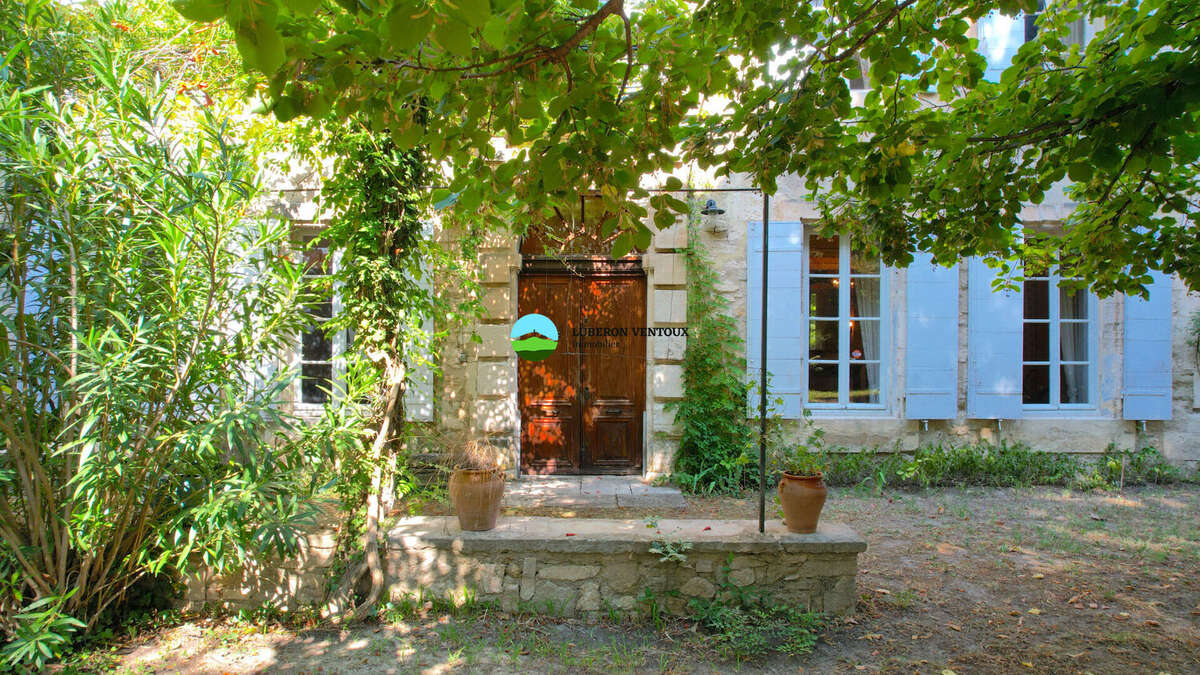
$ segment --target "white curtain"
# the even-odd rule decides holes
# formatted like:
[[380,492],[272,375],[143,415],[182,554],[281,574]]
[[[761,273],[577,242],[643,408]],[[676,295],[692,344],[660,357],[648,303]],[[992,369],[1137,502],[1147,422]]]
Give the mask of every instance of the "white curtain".
[[[880,279],[857,279],[852,288],[858,312],[861,316],[874,318],[874,320],[859,320],[858,324],[862,338],[863,352],[862,359],[868,361],[878,361],[880,356],[880,319],[873,317],[881,317],[879,292]],[[871,399],[872,403],[878,402],[879,378],[880,367],[867,365],[866,369],[869,389],[873,392]]]
[[[1061,361],[1086,361],[1088,357],[1087,350],[1087,336],[1088,332],[1086,323],[1060,323]],[[1062,403],[1087,403],[1087,395],[1086,366],[1067,365],[1061,368],[1060,399]]]

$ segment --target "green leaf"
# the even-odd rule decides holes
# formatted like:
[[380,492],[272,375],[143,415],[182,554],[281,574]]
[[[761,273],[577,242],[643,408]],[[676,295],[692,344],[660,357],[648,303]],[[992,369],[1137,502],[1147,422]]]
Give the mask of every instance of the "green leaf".
[[401,127],[393,127],[391,135],[394,144],[399,148],[403,150],[408,150],[414,148],[419,142],[423,134],[423,129],[419,126],[413,123],[409,123]]
[[644,227],[640,227],[634,234],[634,243],[636,248],[640,250],[645,250],[650,247],[652,240],[652,234],[650,230]]
[[508,30],[509,24],[507,18],[500,16],[492,16],[486,23],[482,30],[483,37],[488,44],[496,49],[501,49],[508,43]]
[[491,8],[489,0],[446,0],[447,5],[455,16],[463,20],[468,26],[476,28],[484,25],[492,17]]
[[301,111],[300,102],[295,100],[294,96],[284,96],[275,102],[275,106],[270,109],[275,113],[275,119],[282,121],[287,121],[294,120]]
[[433,26],[434,17],[432,12],[407,3],[399,3],[387,17],[387,32],[389,40],[395,48],[404,52],[415,48],[425,40]]
[[1091,160],[1096,167],[1105,170],[1117,168],[1122,158],[1119,149],[1111,145],[1103,145],[1096,148],[1092,155]]
[[633,247],[633,238],[630,232],[624,231],[615,238],[613,242],[611,254],[613,258],[621,258],[629,254]]
[[287,6],[295,14],[305,16],[313,14],[323,3],[323,0],[288,0]]
[[350,67],[344,64],[336,66],[332,73],[332,77],[335,87],[340,90],[348,88],[353,82],[354,74]]
[[1173,142],[1175,159],[1178,164],[1187,164],[1196,161],[1200,156],[1200,136],[1186,134],[1175,137]]
[[237,29],[236,43],[239,51],[247,65],[252,69],[271,75],[278,71],[285,59],[285,52],[282,37],[274,26],[261,19],[244,22]]
[[1082,183],[1090,181],[1093,173],[1092,167],[1090,163],[1081,161],[1071,164],[1068,168],[1067,175],[1072,181]]
[[458,56],[467,57],[471,55],[472,47],[472,41],[466,26],[456,21],[450,21],[434,29],[433,36],[436,43],[447,51]]
[[560,188],[562,183],[562,173],[557,163],[548,162],[542,164],[542,180],[543,186],[546,191],[554,191]]
[[542,110],[540,102],[535,98],[531,96],[522,96],[519,100],[516,107],[516,111],[519,116],[524,119],[533,119],[541,116]]
[[212,22],[224,17],[227,7],[225,0],[173,0],[172,5],[177,12],[188,20],[199,22]]

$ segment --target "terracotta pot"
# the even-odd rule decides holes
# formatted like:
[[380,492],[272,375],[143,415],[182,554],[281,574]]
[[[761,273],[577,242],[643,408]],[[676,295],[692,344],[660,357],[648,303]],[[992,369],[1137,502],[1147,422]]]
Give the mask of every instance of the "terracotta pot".
[[816,531],[819,517],[827,496],[827,489],[823,481],[823,475],[819,473],[815,475],[795,475],[784,472],[782,476],[778,488],[780,500],[784,513],[784,524],[791,533],[812,533]]
[[479,531],[489,530],[495,527],[501,506],[504,489],[504,473],[498,469],[476,470],[457,469],[452,472],[449,482],[449,490],[451,501],[455,509],[462,530]]

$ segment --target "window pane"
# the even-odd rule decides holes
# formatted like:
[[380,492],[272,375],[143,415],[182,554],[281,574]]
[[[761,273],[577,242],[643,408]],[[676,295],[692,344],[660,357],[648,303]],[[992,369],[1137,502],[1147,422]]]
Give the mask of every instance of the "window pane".
[[850,360],[865,360],[874,361],[880,358],[879,346],[880,342],[880,320],[858,319],[850,322]]
[[870,256],[852,249],[851,252],[851,274],[878,274],[880,270],[880,260],[878,256]]
[[1060,315],[1062,319],[1088,319],[1087,294],[1083,289],[1070,291],[1064,289],[1060,289]]
[[329,339],[324,330],[318,328],[304,333],[302,344],[302,360],[307,361],[328,361],[332,360],[332,343]]
[[1050,356],[1049,343],[1049,323],[1024,323],[1023,361],[1048,361]]
[[301,395],[303,403],[312,403],[321,404],[329,401],[329,395],[326,390],[331,389],[332,377],[332,364],[303,364],[301,378]]
[[853,403],[879,403],[880,398],[879,394],[880,382],[878,364],[869,364],[851,363],[849,367],[850,387],[849,401]]
[[809,364],[808,401],[815,403],[836,403],[838,399],[838,368],[836,364]]
[[1088,365],[1063,365],[1060,372],[1061,377],[1060,384],[1061,404],[1088,404]]
[[322,302],[316,302],[308,304],[305,308],[307,312],[316,317],[323,318],[332,318],[332,301],[324,301]]
[[809,308],[810,316],[836,317],[839,315],[838,308],[838,288],[836,279],[824,278],[810,278],[810,303]]
[[850,281],[851,285],[851,308],[850,317],[878,317],[880,313],[880,282],[878,278],[855,278]]
[[1061,361],[1085,361],[1089,360],[1088,349],[1088,324],[1063,322],[1060,327]]
[[1023,370],[1023,404],[1048,404],[1050,400],[1050,370],[1048,365],[1024,365]]
[[838,339],[838,321],[810,321],[810,347],[809,358],[823,360],[837,360],[839,344]]
[[814,236],[809,239],[809,271],[816,274],[825,273],[839,273],[839,238],[836,236],[829,238]]
[[328,273],[328,251],[324,248],[316,248],[307,250],[303,252],[304,260],[305,274],[310,275],[324,275]]
[[1024,318],[1029,319],[1049,319],[1048,298],[1048,281],[1042,280],[1024,281],[1023,289],[1024,303]]

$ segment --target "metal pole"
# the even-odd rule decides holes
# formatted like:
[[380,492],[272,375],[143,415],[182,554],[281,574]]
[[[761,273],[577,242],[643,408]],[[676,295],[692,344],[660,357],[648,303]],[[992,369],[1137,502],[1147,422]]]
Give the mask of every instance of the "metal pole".
[[765,533],[766,487],[766,444],[767,422],[766,412],[767,394],[767,340],[768,264],[769,196],[764,190],[762,206],[762,241],[763,245],[762,260],[762,274],[760,368],[760,397],[759,406],[760,422],[759,445],[759,476],[760,480],[759,501],[759,533]]

